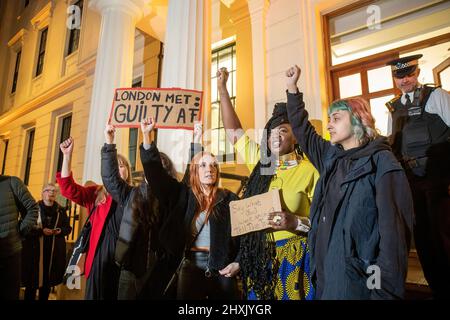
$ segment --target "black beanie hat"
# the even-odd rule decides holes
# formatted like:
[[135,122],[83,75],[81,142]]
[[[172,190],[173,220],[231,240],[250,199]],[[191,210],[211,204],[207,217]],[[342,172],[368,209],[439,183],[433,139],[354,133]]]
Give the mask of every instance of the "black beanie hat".
[[287,123],[289,123],[287,112],[287,104],[285,103],[276,103],[273,110],[272,116],[269,120],[266,125],[266,129],[271,130],[277,127],[282,124]]

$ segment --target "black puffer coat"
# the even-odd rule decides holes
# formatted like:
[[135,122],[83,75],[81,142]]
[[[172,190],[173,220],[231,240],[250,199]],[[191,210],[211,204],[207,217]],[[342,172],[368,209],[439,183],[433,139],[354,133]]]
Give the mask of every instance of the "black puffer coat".
[[[154,196],[149,185],[144,182],[137,187],[133,187],[125,183],[119,176],[116,145],[106,143],[102,149],[102,177],[104,185],[113,198],[124,210],[115,252],[115,260],[117,265],[124,269],[133,273],[136,277],[140,277],[152,268],[151,274],[142,293],[142,298],[151,299],[161,298],[164,290],[179,263],[179,255],[180,249],[174,244],[172,229],[166,225],[175,223],[172,213],[167,211],[165,207],[159,205],[158,201]],[[135,200],[139,196],[145,212],[152,220],[152,225],[150,229],[144,225],[138,216]]]
[[20,235],[24,236],[32,230],[37,220],[38,214],[38,205],[22,181],[18,177],[0,175],[0,258],[8,257],[20,251],[22,247]]
[[[186,243],[190,243],[192,234],[191,229],[193,220],[198,204],[191,188],[186,185],[169,176],[162,166],[159,152],[154,142],[149,150],[145,150],[141,144],[140,148],[141,160],[144,166],[145,176],[161,205],[166,206],[171,213],[175,214],[175,218],[166,226],[167,232],[171,237],[167,239],[182,257],[183,249]],[[239,198],[229,190],[219,189],[209,220],[211,230],[209,267],[211,271],[218,271],[222,269],[232,262],[236,261],[237,249],[239,246],[238,240],[231,237],[231,224],[229,203]]]

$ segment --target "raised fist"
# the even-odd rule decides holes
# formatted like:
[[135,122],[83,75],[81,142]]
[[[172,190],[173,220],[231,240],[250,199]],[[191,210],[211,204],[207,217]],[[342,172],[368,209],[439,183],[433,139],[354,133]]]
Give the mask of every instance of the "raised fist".
[[294,66],[288,69],[285,74],[286,76],[286,84],[289,90],[290,87],[291,88],[297,87],[297,83],[300,76],[301,72],[300,68],[296,65],[294,65]]
[[217,76],[217,85],[219,90],[224,89],[226,89],[226,85],[229,75],[229,74],[226,68],[224,67],[223,67],[219,69],[216,74]]
[[64,156],[65,155],[69,156],[71,155],[73,151],[74,141],[72,137],[69,137],[69,138],[63,141],[60,145],[60,149]]

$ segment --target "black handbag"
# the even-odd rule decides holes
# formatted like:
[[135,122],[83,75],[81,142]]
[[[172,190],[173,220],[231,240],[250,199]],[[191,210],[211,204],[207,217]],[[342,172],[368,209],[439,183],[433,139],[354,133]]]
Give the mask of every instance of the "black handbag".
[[89,245],[89,240],[92,227],[90,220],[91,216],[97,207],[95,205],[91,210],[89,215],[85,222],[75,243],[73,251],[68,263],[64,276],[64,283],[68,282],[67,281],[68,277],[75,275],[75,273],[79,275],[84,275],[84,268],[86,253],[88,249]]
[[195,234],[189,244],[186,244],[183,256],[175,271],[167,284],[163,293],[163,296],[168,296],[176,294],[174,291],[176,291],[176,284],[178,280],[178,277],[182,267],[186,260],[186,252],[195,241],[199,235],[203,228],[205,224],[205,220],[196,234]]

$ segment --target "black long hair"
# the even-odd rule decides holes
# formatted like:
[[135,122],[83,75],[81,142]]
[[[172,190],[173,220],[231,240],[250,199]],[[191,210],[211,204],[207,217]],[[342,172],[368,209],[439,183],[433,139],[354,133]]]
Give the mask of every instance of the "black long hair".
[[156,198],[151,190],[149,185],[144,181],[143,181],[134,194],[131,206],[135,221],[147,232],[154,226],[158,224],[160,219],[159,212],[159,204]]
[[[252,289],[257,297],[264,300],[273,299],[279,266],[279,262],[276,258],[276,247],[274,238],[272,233],[268,233],[263,230],[243,235],[240,240],[240,251],[241,257],[240,261],[241,273],[243,280],[243,289],[246,294]],[[285,103],[276,103],[272,116],[265,126],[260,147],[260,159],[251,174],[244,188],[243,198],[246,198],[267,192],[270,184],[275,173],[275,166],[276,156],[271,153],[269,146],[268,140],[271,130],[284,123],[288,123],[287,111]]]
[[[136,191],[132,203],[132,208],[135,220],[147,231],[154,226],[157,226],[160,220],[159,208],[159,204],[154,194],[150,188],[149,184],[145,181],[143,181]],[[177,178],[176,171],[174,167],[173,163],[166,153],[160,152],[160,156],[162,165],[169,175],[175,179]]]

